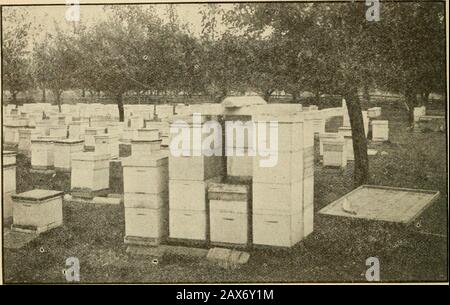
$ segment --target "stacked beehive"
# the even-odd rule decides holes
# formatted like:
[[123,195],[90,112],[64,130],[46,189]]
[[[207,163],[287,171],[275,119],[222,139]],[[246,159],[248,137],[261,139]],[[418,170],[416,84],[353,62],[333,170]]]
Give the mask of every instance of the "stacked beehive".
[[140,138],[137,138],[132,141],[132,156],[122,160],[124,187],[125,227],[125,242],[129,244],[142,244],[142,242],[151,245],[157,245],[167,237],[168,233],[168,153],[160,150],[160,141],[158,131],[150,129],[139,129]]
[[[221,156],[206,156],[202,153],[201,148],[193,149],[189,149],[189,151],[179,151],[182,155],[176,156],[173,152],[172,146],[169,157],[169,233],[171,238],[185,240],[204,241],[208,240],[209,225],[207,207],[207,193],[208,185],[216,176],[220,175],[223,169],[223,160]],[[206,135],[201,133],[202,126],[207,117],[202,117],[201,123],[196,123],[192,122],[192,117],[182,117],[186,125],[179,125],[173,122],[170,128],[183,128],[188,127],[190,139],[185,140],[192,141],[195,133],[199,134],[202,143]]]
[[63,139],[54,141],[54,164],[55,170],[62,171],[66,171],[71,172],[71,159],[73,154],[78,153],[83,151],[84,144],[84,140],[76,139]]
[[[256,120],[263,124],[270,121],[278,121],[277,133],[278,139],[277,161],[274,166],[262,167],[260,161],[268,157],[261,157],[258,152],[253,163],[253,244],[286,247],[291,247],[312,232],[313,219],[314,155],[314,145],[312,124],[311,120],[304,120],[301,115],[284,117],[278,116],[272,117],[268,116],[258,116]],[[257,143],[264,140],[259,138]],[[270,134],[267,129],[266,135]]]
[[110,154],[103,154],[95,152],[82,152],[72,154],[71,165],[71,189],[72,195],[79,197],[92,198],[98,195],[107,193],[109,188],[109,166]]
[[2,202],[3,208],[3,219],[5,220],[12,216],[13,210],[12,198],[11,197],[16,191],[16,153],[12,151],[3,151],[2,163],[3,177],[3,198]]

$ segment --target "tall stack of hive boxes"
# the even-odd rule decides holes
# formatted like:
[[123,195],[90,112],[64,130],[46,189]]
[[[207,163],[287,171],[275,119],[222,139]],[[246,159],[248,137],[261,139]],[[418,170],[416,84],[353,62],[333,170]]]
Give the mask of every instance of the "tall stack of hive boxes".
[[13,207],[12,200],[11,196],[16,192],[16,153],[12,151],[3,151],[2,163],[3,177],[3,198],[2,202],[3,208],[3,219],[5,220],[12,216],[13,212]]
[[124,183],[125,228],[125,242],[130,244],[146,242],[146,244],[157,245],[161,243],[168,235],[168,152],[147,149],[147,151],[132,151],[132,156],[122,160]]
[[[211,181],[215,181],[215,177],[221,174],[223,170],[223,160],[221,156],[205,156],[202,152],[200,147],[192,148],[193,137],[195,133],[199,134],[202,143],[206,135],[201,133],[202,127],[207,118],[203,116],[201,122],[195,124],[192,120],[192,116],[179,118],[187,123],[191,145],[189,151],[182,151],[179,157],[170,152],[169,157],[169,238],[202,242],[208,241],[209,235],[209,227],[207,197],[207,192],[208,186]],[[178,126],[175,121],[170,128],[182,128],[187,126],[182,124]]]
[[258,152],[254,159],[253,166],[253,241],[255,245],[291,247],[312,232],[313,226],[313,194],[314,180],[313,176],[314,168],[314,149],[313,128],[311,120],[303,120],[302,115],[281,117],[277,116],[273,117],[265,116],[259,116],[256,120],[263,123],[273,120],[278,121],[278,159],[274,166],[265,167],[261,166],[261,161],[268,157],[261,157]]

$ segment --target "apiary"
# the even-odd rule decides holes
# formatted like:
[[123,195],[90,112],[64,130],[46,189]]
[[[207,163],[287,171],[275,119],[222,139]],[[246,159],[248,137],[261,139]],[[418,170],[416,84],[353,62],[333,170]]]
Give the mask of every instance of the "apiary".
[[71,167],[72,165],[71,174],[71,186],[72,194],[90,197],[94,197],[94,194],[107,191],[109,187],[109,162],[110,156],[107,154],[102,154],[95,152],[83,152],[72,154]]
[[373,120],[371,121],[372,125],[372,140],[375,141],[387,141],[389,138],[389,130],[388,121],[386,120]]
[[62,201],[64,193],[59,191],[35,189],[23,193],[12,195],[14,207],[13,212],[13,230],[19,230],[32,231],[38,233],[44,232],[51,229],[63,225],[63,220]]
[[55,170],[71,172],[71,159],[73,154],[82,152],[84,147],[84,140],[76,139],[63,139],[54,141],[54,164]]

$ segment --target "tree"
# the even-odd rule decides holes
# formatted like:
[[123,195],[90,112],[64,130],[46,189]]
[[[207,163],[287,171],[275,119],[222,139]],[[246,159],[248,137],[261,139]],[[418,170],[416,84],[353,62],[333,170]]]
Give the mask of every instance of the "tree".
[[[336,3],[332,4],[324,3],[284,3],[282,4],[240,4],[238,11],[239,17],[234,19],[246,30],[261,33],[269,31],[275,41],[285,41],[286,45],[295,44],[301,47],[298,57],[300,61],[298,67],[304,66],[308,67],[305,72],[307,76],[303,81],[305,87],[309,87],[317,91],[326,89],[331,93],[341,94],[346,100],[352,129],[353,145],[355,159],[354,180],[355,186],[367,183],[369,167],[367,153],[367,145],[365,136],[358,92],[364,73],[364,67],[371,66],[371,43],[372,35],[370,31],[372,26],[364,17],[364,3]],[[290,79],[291,84],[296,85],[297,81]]]
[[[382,67],[377,80],[379,86],[388,90],[404,94],[407,107],[409,111],[409,120],[412,127],[413,121],[413,110],[420,102],[417,98],[418,93],[423,101],[427,102],[429,93],[433,91],[445,92],[446,73],[445,56],[446,52],[445,39],[445,26],[444,17],[445,11],[443,3],[424,2],[416,3],[387,3],[383,5],[383,20],[380,24],[378,35],[378,42],[379,62]],[[393,28],[397,29],[395,31],[389,30]]]
[[19,11],[15,8],[9,8],[4,10],[3,31],[3,43],[2,47],[3,61],[3,90],[9,90],[14,104],[18,107],[17,95],[22,92],[30,88],[32,84],[29,55],[27,50],[28,42],[28,36],[31,25],[31,23],[25,21],[27,18],[27,14]]

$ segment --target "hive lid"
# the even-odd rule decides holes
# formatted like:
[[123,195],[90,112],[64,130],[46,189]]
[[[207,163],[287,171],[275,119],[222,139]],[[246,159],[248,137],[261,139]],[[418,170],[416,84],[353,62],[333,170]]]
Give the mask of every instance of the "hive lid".
[[374,120],[371,122],[374,126],[374,124],[377,125],[388,125],[388,120]]
[[4,150],[3,153],[4,157],[6,155],[15,155],[18,153],[14,151],[10,151]]
[[83,152],[79,153],[76,153],[72,155],[72,160],[85,161],[91,161],[108,160],[110,159],[110,155],[108,154],[104,154],[97,152]]
[[261,97],[259,96],[232,96],[230,97],[226,97],[221,103],[223,107],[228,108],[237,108],[246,107],[254,105],[264,105],[268,103]]
[[122,167],[156,167],[161,166],[167,164],[169,152],[167,151],[157,151],[147,155],[137,157],[133,156],[122,159]]
[[162,139],[151,139],[139,138],[135,138],[131,140],[131,143],[155,143],[162,142]]
[[63,144],[74,144],[83,143],[84,141],[85,140],[75,139],[62,139],[60,140],[55,140],[54,143]]
[[244,184],[235,184],[223,183],[211,182],[208,188],[208,192],[227,193],[247,194],[249,189],[249,186]]
[[36,201],[40,201],[60,196],[61,196],[65,193],[62,191],[49,190],[39,189],[36,189],[17,194],[13,194],[12,197],[13,199],[18,200]]

